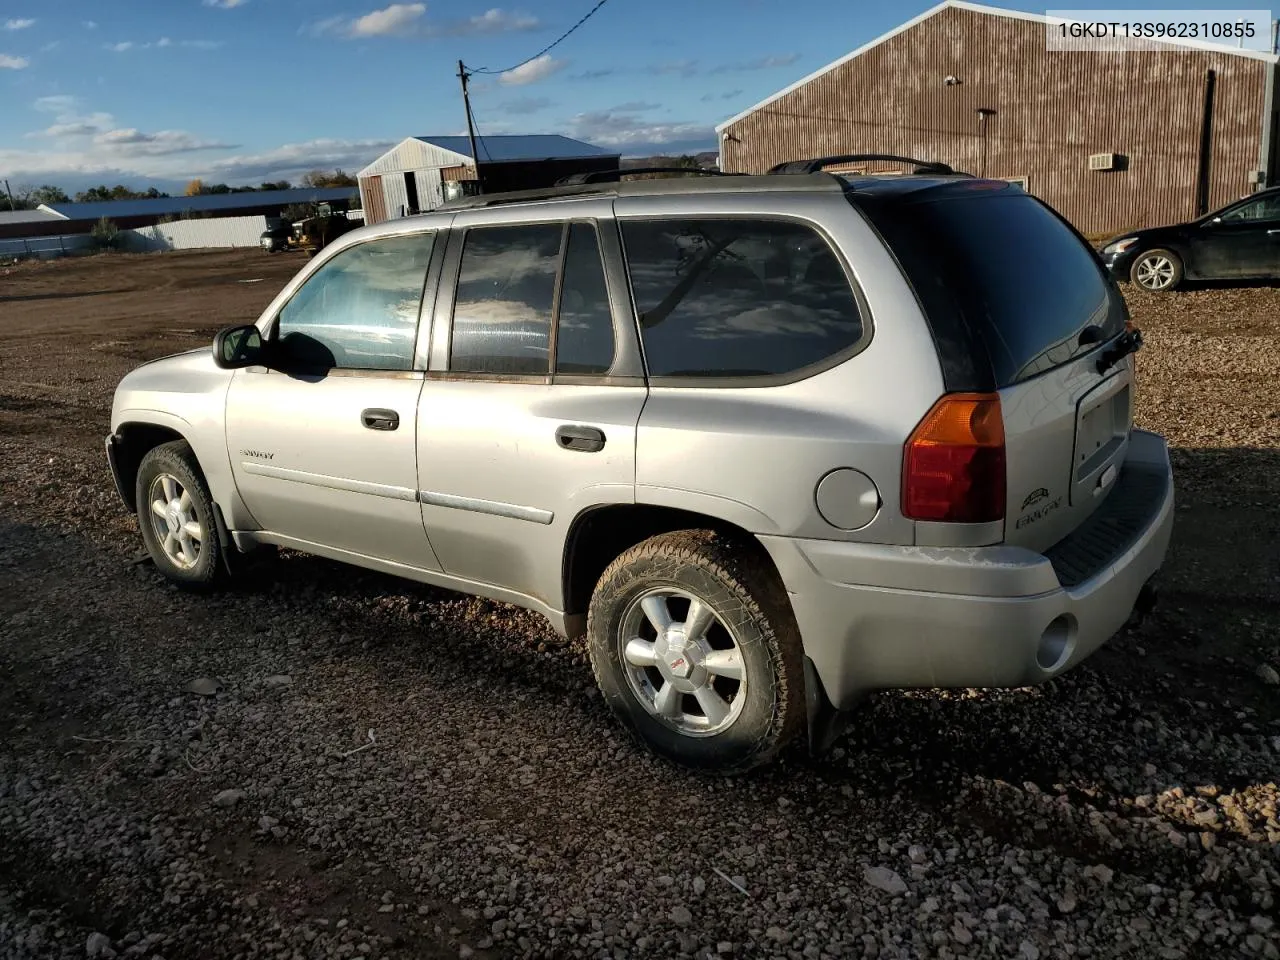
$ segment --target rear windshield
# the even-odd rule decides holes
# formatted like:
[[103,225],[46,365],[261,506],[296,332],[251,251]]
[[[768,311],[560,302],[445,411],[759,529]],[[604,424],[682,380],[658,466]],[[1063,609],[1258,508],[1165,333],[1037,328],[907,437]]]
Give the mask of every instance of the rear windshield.
[[[861,206],[895,252],[929,317],[940,352],[960,349],[976,340],[987,356],[996,386],[1008,386],[1063,364],[1122,332],[1127,316],[1123,300],[1105,276],[1092,251],[1056,214],[1032,196],[1010,191]],[[1090,325],[1100,328],[1081,345],[1081,335]],[[964,331],[939,327],[960,324]]]

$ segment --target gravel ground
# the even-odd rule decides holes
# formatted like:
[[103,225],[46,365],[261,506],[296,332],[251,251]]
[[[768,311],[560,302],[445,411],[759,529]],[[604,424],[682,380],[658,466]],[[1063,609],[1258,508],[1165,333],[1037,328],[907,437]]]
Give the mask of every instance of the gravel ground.
[[130,559],[139,547],[135,525],[114,499],[101,451],[114,383],[141,359],[204,343],[219,324],[252,319],[301,261],[249,253],[90,258],[0,270],[0,729],[0,957],[299,958],[323,957],[996,957],[1280,958],[1280,793],[1280,550],[1280,290],[1267,287],[1131,297],[1148,345],[1139,356],[1139,420],[1173,441],[1181,501],[1159,610],[1069,675],[1037,689],[878,695],[831,755],[813,760],[799,744],[771,768],[737,781],[694,777],[664,765],[633,745],[605,713],[581,650],[559,646],[535,615],[294,554],[263,559],[231,590],[207,598],[179,593]]

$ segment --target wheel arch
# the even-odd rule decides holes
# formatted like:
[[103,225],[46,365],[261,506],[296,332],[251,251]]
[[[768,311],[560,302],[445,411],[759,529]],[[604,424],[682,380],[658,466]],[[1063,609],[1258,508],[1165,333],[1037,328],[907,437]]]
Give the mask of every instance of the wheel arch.
[[771,557],[755,535],[739,524],[722,516],[649,503],[601,505],[583,510],[574,519],[565,540],[562,558],[562,596],[567,628],[570,638],[585,634],[586,614],[595,585],[610,563],[629,548],[653,536],[684,529],[713,529],[741,543],[743,548],[757,554],[781,583],[781,575]]
[[144,421],[131,420],[120,423],[108,440],[111,450],[112,465],[118,493],[130,511],[136,510],[136,480],[143,457],[151,450],[165,443],[180,440],[191,443],[184,434],[172,426]]

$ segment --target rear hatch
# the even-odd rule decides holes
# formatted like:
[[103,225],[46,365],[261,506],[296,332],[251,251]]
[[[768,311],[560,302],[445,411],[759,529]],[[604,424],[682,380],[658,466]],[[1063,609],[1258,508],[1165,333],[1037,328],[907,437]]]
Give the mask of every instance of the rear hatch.
[[1107,498],[1126,453],[1132,417],[1132,360],[1125,358],[1099,369],[1101,359],[1126,328],[1128,313],[1122,297],[1083,238],[1049,207],[1019,189],[999,181],[942,179],[914,190],[854,191],[850,197],[885,238],[916,292],[934,335],[948,391],[998,392],[1006,436],[1007,492],[1004,542],[1042,551],[1072,532]]

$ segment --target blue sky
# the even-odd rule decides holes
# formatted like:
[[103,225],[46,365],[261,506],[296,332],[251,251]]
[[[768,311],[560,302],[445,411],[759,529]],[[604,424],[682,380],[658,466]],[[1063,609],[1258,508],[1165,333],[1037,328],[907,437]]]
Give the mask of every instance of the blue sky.
[[[173,185],[192,177],[238,183],[297,176],[308,168],[341,166],[354,172],[404,136],[465,131],[456,72],[459,57],[472,67],[506,68],[536,53],[591,9],[595,0],[512,0],[511,5],[447,0],[0,0],[0,176],[25,185],[52,182],[73,190],[91,182]],[[513,73],[473,78],[473,104],[481,133],[560,132],[635,154],[714,149],[713,125],[932,6],[929,2],[891,3],[859,0],[609,0],[584,26],[547,56]],[[1238,4],[1125,1],[1111,8],[1240,9]],[[999,3],[1042,14],[1044,6]]]

